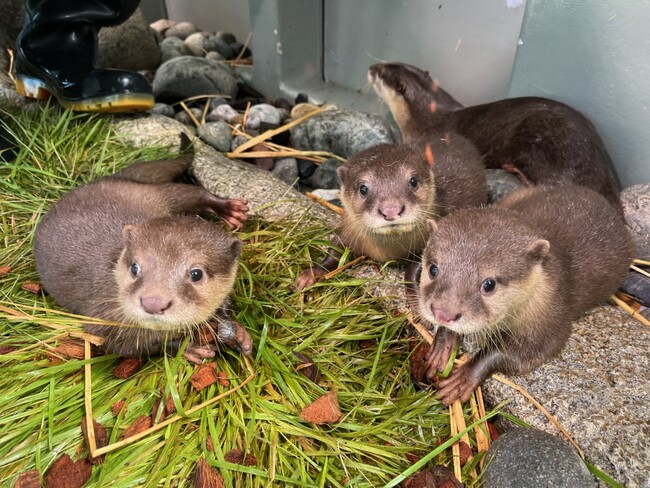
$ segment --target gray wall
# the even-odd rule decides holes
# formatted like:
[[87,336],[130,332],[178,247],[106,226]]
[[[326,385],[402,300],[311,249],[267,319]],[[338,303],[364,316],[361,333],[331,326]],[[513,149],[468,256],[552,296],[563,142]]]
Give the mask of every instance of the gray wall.
[[518,49],[509,96],[534,95],[545,96],[566,102],[585,113],[594,123],[603,138],[624,187],[650,181],[650,0],[612,0],[608,1],[580,0],[528,0],[524,25],[521,35],[523,43]]
[[241,43],[245,42],[251,30],[248,2],[244,0],[165,0],[169,19],[180,21],[190,21],[201,30],[212,31],[228,31],[233,33]]

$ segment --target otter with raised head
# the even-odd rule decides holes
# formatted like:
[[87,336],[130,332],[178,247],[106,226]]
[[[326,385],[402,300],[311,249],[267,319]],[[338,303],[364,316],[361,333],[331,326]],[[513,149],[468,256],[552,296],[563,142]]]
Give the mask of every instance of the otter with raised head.
[[[106,351],[125,356],[148,356],[179,348],[181,340],[216,319],[221,321],[215,334],[220,339],[248,355],[252,350],[252,340],[242,326],[229,319],[225,310],[235,277],[238,257],[242,247],[241,241],[232,237],[218,224],[200,219],[196,214],[205,211],[219,215],[231,227],[240,226],[246,218],[247,202],[217,197],[201,187],[172,182],[190,169],[192,154],[171,160],[138,163],[120,172],[72,190],[57,202],[40,221],[35,232],[34,248],[37,270],[44,288],[61,306],[74,313],[112,321],[119,325],[85,325],[85,331],[104,337]],[[186,348],[186,357],[194,361],[213,356],[214,350],[193,345]]]
[[[338,169],[341,185],[340,195],[344,208],[341,224],[336,233],[335,245],[350,248],[354,254],[367,256],[378,261],[398,260],[402,261],[418,259],[427,238],[427,220],[438,218],[456,209],[486,204],[487,189],[484,169],[477,151],[471,143],[457,134],[448,133],[417,144],[401,145],[381,144],[360,152]],[[311,284],[337,266],[340,256],[335,250],[330,249],[330,255],[317,267],[307,269],[299,275],[296,286],[299,290]]]
[[419,285],[411,289],[418,314],[433,328],[437,326],[434,343],[429,351],[427,376],[431,378],[444,368],[461,335],[478,351],[467,363],[454,369],[448,378],[440,381],[438,393],[446,406],[458,398],[465,402],[477,386],[493,373],[524,374],[560,353],[571,332],[571,323],[587,310],[605,301],[624,280],[634,252],[631,236],[623,220],[604,197],[585,187],[567,185],[558,187],[535,187],[518,190],[495,207],[460,210],[436,222],[430,220],[431,235],[423,253]]
[[401,63],[382,63],[369,66],[368,79],[377,93],[388,106],[400,128],[405,143],[428,135],[448,131],[457,132],[475,144],[487,168],[502,168],[519,175],[525,183],[550,185],[575,184],[590,188],[606,197],[622,213],[618,184],[604,144],[590,121],[576,110],[558,101],[537,97],[512,98],[474,106],[464,107],[430,78],[429,73],[416,67]]

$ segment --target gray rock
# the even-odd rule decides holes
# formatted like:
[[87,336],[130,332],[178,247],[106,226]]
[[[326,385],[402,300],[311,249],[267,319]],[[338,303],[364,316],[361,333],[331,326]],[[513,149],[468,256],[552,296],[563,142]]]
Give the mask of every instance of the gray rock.
[[224,104],[220,104],[214,109],[206,116],[206,120],[211,121],[219,121],[223,120],[231,124],[235,124],[241,122],[242,116],[234,109],[230,105]]
[[294,158],[280,158],[275,161],[275,165],[271,172],[275,176],[289,185],[294,185],[297,181],[299,176],[298,173],[298,161]]
[[360,112],[332,110],[324,112],[313,117],[293,129],[291,135],[292,146],[301,150],[313,150],[328,151],[343,157],[348,158],[363,150],[381,143],[394,143],[390,129],[381,117]]
[[238,41],[237,40],[235,36],[235,35],[229,32],[223,31],[219,31],[216,33],[216,37],[222,40],[227,44],[232,44]]
[[515,487],[519,488],[564,487],[579,488],[596,487],[596,481],[572,447],[564,440],[536,429],[516,428],[507,432],[494,442],[487,453],[487,467],[483,475],[483,488],[492,488]]
[[342,165],[341,161],[334,158],[330,158],[316,168],[311,178],[311,186],[315,188],[324,189],[336,189],[340,188],[341,183],[336,170]]
[[227,123],[223,121],[218,121],[216,122],[210,122],[200,125],[197,131],[199,137],[204,141],[219,151],[224,152],[230,151],[232,139],[231,129]]
[[196,28],[191,22],[179,22],[172,26],[167,29],[164,33],[165,37],[177,37],[183,40],[198,30]]
[[208,34],[204,32],[196,32],[189,35],[184,41],[185,46],[192,55],[201,57],[205,54],[203,46]]
[[175,111],[173,107],[167,104],[161,103],[156,103],[151,111],[154,114],[163,115],[169,117],[174,117],[175,115]]
[[137,71],[142,70],[155,70],[161,62],[161,53],[155,31],[150,28],[139,7],[130,18],[118,26],[103,28],[99,31],[98,40],[97,62],[100,67],[114,68]]
[[487,169],[486,172],[488,195],[488,203],[491,204],[498,202],[513,191],[524,186],[520,180],[513,174],[501,169]]
[[[174,119],[186,125],[195,126],[194,122],[186,110],[182,110],[175,114]],[[189,108],[189,110],[196,119],[200,120],[202,115],[202,111],[197,108]]]
[[637,258],[646,260],[650,260],[650,184],[638,184],[625,189],[620,193],[626,220],[630,227],[637,250]]
[[219,106],[224,105],[228,103],[227,100],[221,97],[210,98],[210,110],[213,110]]
[[169,60],[175,58],[191,54],[187,47],[182,39],[175,37],[169,37],[162,40],[159,45],[160,50],[161,54],[161,63],[164,63]]
[[[339,202],[340,198],[339,197],[339,189],[314,189],[311,193],[316,196],[330,202]],[[341,205],[337,203],[339,206]]]
[[317,167],[316,164],[310,161],[301,159],[298,163],[299,175],[300,179],[304,182],[310,183],[310,179],[314,173]]
[[204,57],[208,60],[215,62],[221,62],[227,60],[222,55],[217,52],[213,51],[209,52],[207,52]]
[[203,47],[206,51],[211,52],[217,52],[226,59],[233,59],[236,55],[234,50],[231,46],[221,39],[214,35],[212,35],[205,39]]
[[281,121],[281,117],[279,111],[271,105],[262,103],[262,104],[253,105],[249,110],[246,123],[246,128],[251,129],[258,129],[261,122],[271,125],[278,126]]
[[249,140],[245,137],[240,135],[241,136],[236,136],[232,139],[231,144],[231,151],[234,151],[240,146]]
[[237,91],[237,86],[235,78],[229,69],[220,64],[196,57],[190,56],[181,56],[167,61],[161,65],[156,74],[153,85],[153,92],[155,97],[163,101],[167,99],[176,100],[199,95],[214,94],[220,94],[234,97]]
[[173,20],[167,19],[160,19],[152,23],[148,26],[162,36],[170,27],[172,27],[179,22]]

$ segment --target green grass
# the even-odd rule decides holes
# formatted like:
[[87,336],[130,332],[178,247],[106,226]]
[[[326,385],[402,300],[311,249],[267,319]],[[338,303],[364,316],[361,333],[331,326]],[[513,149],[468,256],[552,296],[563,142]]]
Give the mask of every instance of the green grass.
[[[252,361],[256,379],[228,397],[141,440],[107,454],[104,464],[94,467],[88,486],[191,486],[196,462],[202,456],[223,475],[227,486],[344,486],[384,486],[411,468],[407,453],[431,457],[421,464],[450,464],[451,449],[434,449],[449,437],[448,413],[429,392],[416,392],[409,377],[409,340],[404,319],[387,314],[380,300],[367,293],[367,282],[344,275],[314,287],[305,297],[289,289],[296,275],[318,254],[330,230],[293,221],[271,223],[252,219],[239,235],[246,242],[232,301],[238,319],[252,334],[255,346]],[[47,353],[59,342],[52,339],[62,331],[44,326],[48,323],[80,332],[82,321],[66,316],[50,298],[20,289],[24,281],[38,281],[30,246],[36,222],[56,199],[73,187],[119,169],[136,160],[173,156],[167,148],[133,149],[119,140],[112,132],[106,117],[74,114],[51,108],[14,113],[10,124],[22,145],[16,162],[0,166],[0,266],[12,266],[12,272],[0,279],[0,344],[34,348],[0,357],[0,486],[13,486],[18,474],[33,468],[43,474],[55,459],[66,452],[75,460],[87,454],[80,427],[84,411],[83,359],[55,361]],[[92,358],[93,417],[107,428],[111,441],[119,440],[124,430],[140,415],[149,415],[155,399],[172,392],[185,410],[227,389],[217,384],[197,393],[188,382],[195,367],[181,357],[153,358],[135,376],[122,381],[111,374],[119,359],[111,355]],[[344,417],[338,424],[316,427],[299,419],[301,409],[327,391],[336,390]],[[236,352],[226,350],[215,360],[235,386],[249,376],[244,362]],[[318,386],[299,373],[293,351],[303,352],[317,363],[323,376]],[[224,455],[235,447],[255,456],[255,466],[244,466],[225,462]],[[126,399],[129,411],[114,418],[110,407],[119,399]],[[11,316],[22,311],[28,318]],[[206,447],[210,437],[215,451]]]

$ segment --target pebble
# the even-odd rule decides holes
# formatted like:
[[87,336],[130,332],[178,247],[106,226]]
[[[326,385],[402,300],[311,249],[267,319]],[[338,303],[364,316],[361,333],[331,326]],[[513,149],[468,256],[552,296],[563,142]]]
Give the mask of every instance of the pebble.
[[650,260],[650,183],[634,185],[624,189],[621,193],[621,198],[626,220],[630,228],[637,252],[635,258],[646,260]]
[[241,136],[236,136],[232,139],[231,146],[231,151],[235,151],[238,147],[242,145],[249,140],[244,136],[239,135]]
[[[239,42],[234,42],[230,44],[230,46],[234,52],[234,57],[248,58],[252,56],[252,53],[250,49],[243,44]],[[242,55],[242,51],[243,49],[243,53]]]
[[[175,114],[174,118],[178,121],[186,125],[195,126],[194,122],[187,112],[188,111],[182,110]],[[198,120],[200,120],[202,116],[202,111],[197,108],[189,108],[189,110],[194,116]]]
[[151,111],[154,114],[162,115],[173,118],[175,115],[175,111],[173,107],[167,104],[161,103],[155,103],[155,104]]
[[214,97],[216,98],[211,98],[210,103],[210,110],[214,110],[217,107],[228,103],[227,100],[221,97]]
[[150,24],[149,23],[149,27],[161,35],[162,35],[170,28],[177,24],[178,22],[173,20],[165,19],[160,19]]
[[337,205],[341,207],[339,196],[339,189],[327,189],[315,188],[311,193],[315,196],[323,199],[330,202],[338,202]]
[[488,196],[488,203],[493,204],[501,200],[506,196],[515,190],[524,186],[517,176],[502,169],[487,169],[486,173]]
[[339,189],[341,184],[336,170],[343,164],[341,161],[334,158],[330,158],[316,168],[311,178],[311,186],[320,189]]
[[223,40],[219,38],[214,35],[211,35],[205,39],[203,47],[206,51],[210,52],[214,51],[217,52],[226,59],[233,59],[235,56],[235,52],[233,48]]
[[216,107],[206,116],[206,120],[211,121],[224,121],[230,124],[237,124],[241,122],[242,116],[228,104],[221,104]]
[[209,52],[207,52],[204,57],[208,60],[215,62],[221,62],[226,60],[222,55],[217,52],[213,51]]
[[185,46],[192,55],[201,57],[205,54],[203,46],[208,34],[204,32],[196,32],[189,35],[184,41]]
[[234,34],[230,32],[224,31],[218,31],[215,36],[216,37],[222,40],[227,44],[232,44],[236,42],[237,42],[237,40]]
[[281,116],[278,110],[273,105],[261,103],[263,104],[252,105],[248,112],[246,124],[247,129],[260,129],[260,123],[264,123],[273,126],[278,126],[281,121]]
[[198,30],[196,28],[191,22],[180,22],[168,28],[164,33],[165,37],[177,37],[183,40]]
[[497,488],[508,487],[527,488],[554,487],[591,488],[598,485],[579,456],[567,442],[560,438],[537,429],[529,428],[513,428],[497,439],[489,449],[486,457],[489,461],[483,475],[483,488]]
[[299,177],[298,166],[298,161],[294,158],[280,158],[275,161],[275,165],[271,173],[289,185],[294,185],[297,181]]
[[392,133],[384,120],[379,116],[356,111],[331,110],[314,116],[298,126],[291,130],[291,141],[294,148],[302,150],[311,150],[328,151],[343,157],[348,158],[361,151],[381,143],[394,143]]
[[299,160],[298,164],[299,174],[300,179],[305,182],[309,182],[311,177],[317,168],[316,164],[310,161],[306,160]]
[[162,64],[156,74],[153,85],[153,94],[158,100],[170,99],[177,100],[199,95],[218,94],[234,97],[237,92],[237,86],[236,79],[228,68],[219,63],[192,56],[181,56],[169,60]]
[[161,62],[163,63],[173,58],[190,54],[189,50],[182,40],[176,37],[169,37],[164,39],[160,42],[159,47],[161,55]]
[[201,139],[221,152],[227,152],[231,150],[232,137],[231,130],[228,124],[223,121],[218,121],[216,122],[210,122],[203,124],[198,127],[198,135]]

